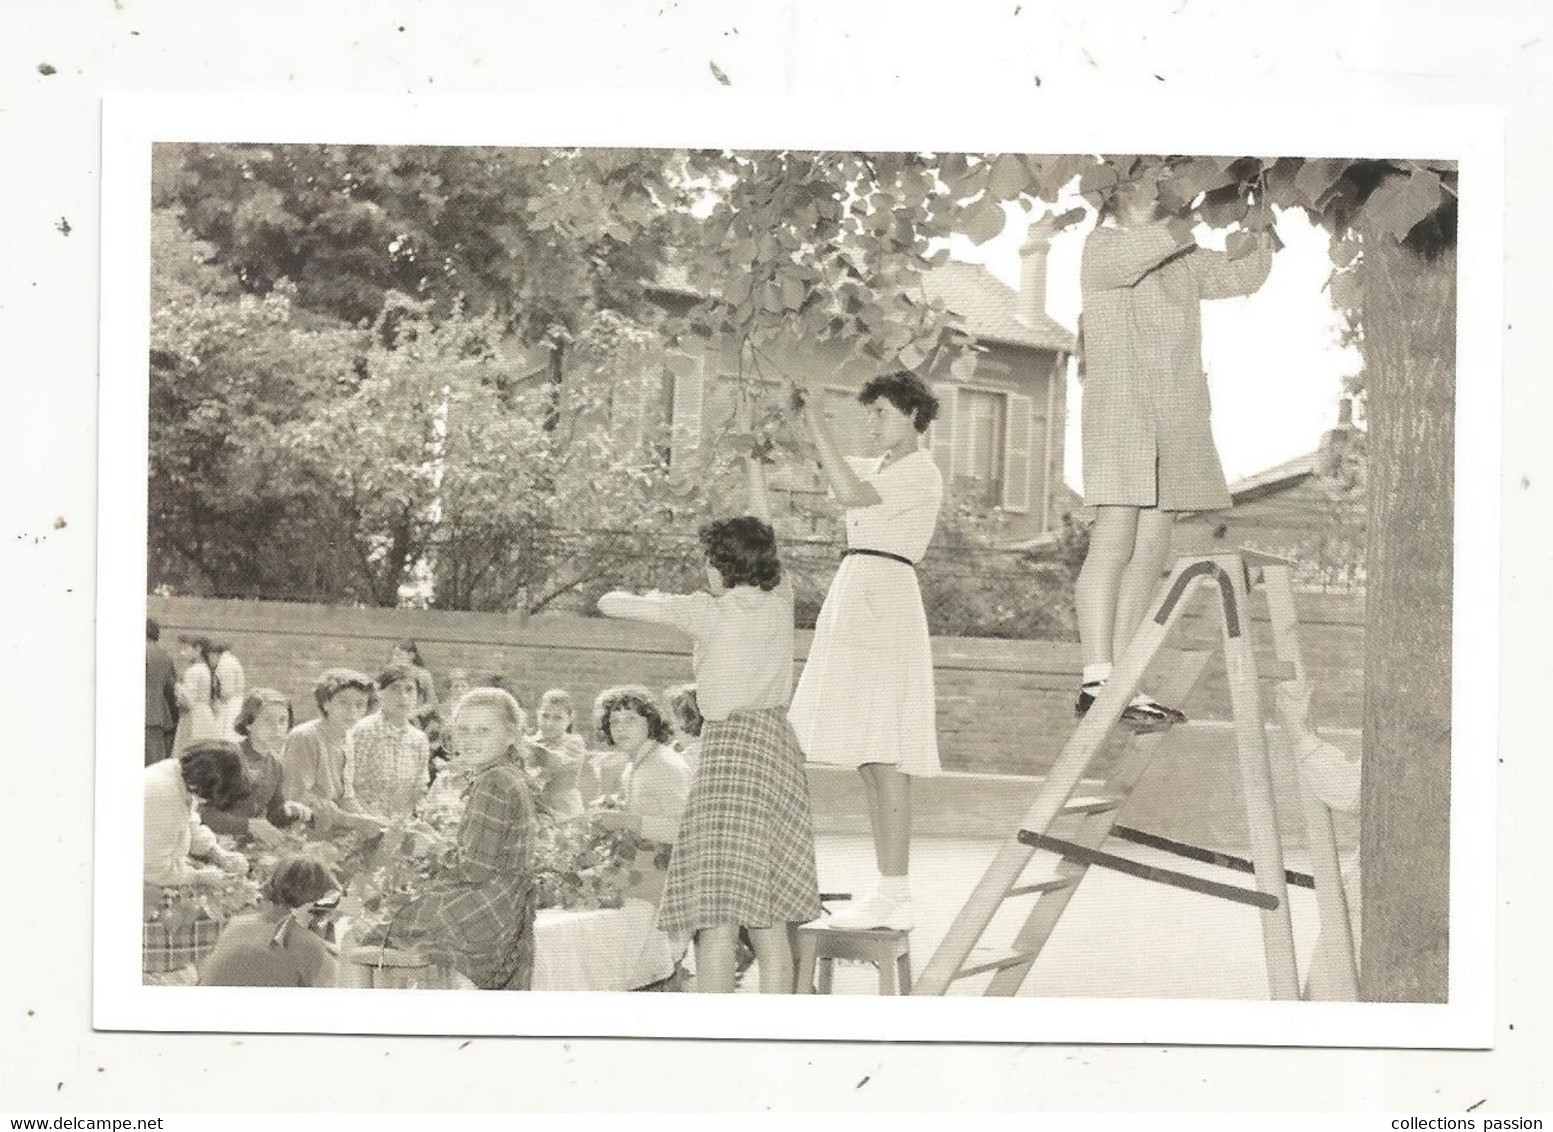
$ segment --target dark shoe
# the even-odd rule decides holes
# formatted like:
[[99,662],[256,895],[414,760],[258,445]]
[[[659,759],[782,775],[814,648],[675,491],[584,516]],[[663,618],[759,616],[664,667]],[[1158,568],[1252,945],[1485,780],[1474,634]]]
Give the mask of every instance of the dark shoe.
[[[1121,723],[1136,731],[1143,732],[1158,731],[1186,721],[1185,715],[1178,710],[1159,705],[1135,705],[1129,704],[1124,710],[1120,718]],[[1096,700],[1096,696],[1081,690],[1075,704],[1075,717],[1082,719]]]
[[1133,705],[1129,709],[1146,713],[1152,718],[1164,718],[1172,725],[1183,724],[1187,722],[1187,716],[1179,709],[1162,704],[1149,697],[1147,703],[1140,705]]

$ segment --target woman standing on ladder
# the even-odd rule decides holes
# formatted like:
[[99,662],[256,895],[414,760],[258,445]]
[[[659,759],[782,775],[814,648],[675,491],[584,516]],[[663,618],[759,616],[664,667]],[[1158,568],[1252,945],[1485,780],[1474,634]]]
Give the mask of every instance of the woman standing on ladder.
[[[1156,182],[1146,179],[1125,184],[1101,212],[1101,224],[1087,238],[1082,256],[1083,356],[1082,454],[1085,504],[1097,510],[1087,555],[1074,594],[1084,661],[1083,683],[1075,707],[1077,716],[1086,714],[1141,623],[1160,583],[1177,512],[1227,509],[1231,501],[1211,431],[1208,388],[1202,362],[1200,301],[1253,294],[1268,277],[1273,251],[1269,237],[1261,234],[1254,252],[1238,260],[1196,245],[1188,228],[1174,228],[1159,214]],[[1181,711],[1139,692],[1121,717],[1133,727],[1158,728],[1186,720]],[[1115,225],[1105,223],[1114,206]]]
[[832,927],[910,929],[912,921],[908,875],[911,777],[939,774],[933,665],[927,624],[914,567],[931,542],[943,493],[942,477],[931,453],[921,447],[920,437],[937,415],[938,401],[916,375],[900,372],[871,379],[857,396],[868,412],[869,435],[882,454],[871,458],[844,457],[817,402],[800,389],[796,397],[833,496],[844,510],[848,548],[825,599],[788,716],[809,762],[856,767],[863,779],[880,878],[878,890],[829,918]]

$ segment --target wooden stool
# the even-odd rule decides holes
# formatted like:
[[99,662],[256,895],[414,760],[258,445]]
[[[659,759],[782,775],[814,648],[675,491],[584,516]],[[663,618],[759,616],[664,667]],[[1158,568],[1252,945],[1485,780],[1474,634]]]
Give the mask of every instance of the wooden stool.
[[883,995],[911,994],[912,974],[909,947],[909,932],[895,929],[840,929],[806,925],[798,930],[797,993],[815,993],[815,978],[818,965],[818,993],[831,994],[835,960],[840,959],[862,960],[874,964],[879,972],[879,993]]

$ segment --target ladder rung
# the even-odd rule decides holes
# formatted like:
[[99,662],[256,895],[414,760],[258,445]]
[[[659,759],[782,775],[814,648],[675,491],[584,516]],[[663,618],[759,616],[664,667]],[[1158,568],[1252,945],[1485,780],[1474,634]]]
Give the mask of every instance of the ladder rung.
[[1281,900],[1275,895],[1209,880],[1192,875],[1144,863],[1030,830],[1022,830],[1017,834],[1019,840],[1036,848],[1058,853],[1065,858],[1090,866],[1104,868],[1134,876],[1139,879],[1163,884],[1267,910],[1278,909]]
[[1118,809],[1123,801],[1119,798],[1104,796],[1083,796],[1071,798],[1059,812],[1064,815],[1090,815],[1108,812]]
[[1036,955],[1032,952],[993,948],[975,948],[967,958],[966,963],[954,977],[960,979],[1017,966],[1032,961]]
[[1075,876],[1049,878],[1027,884],[1019,885],[1010,889],[1005,899],[1049,892],[1069,887],[1075,883]]

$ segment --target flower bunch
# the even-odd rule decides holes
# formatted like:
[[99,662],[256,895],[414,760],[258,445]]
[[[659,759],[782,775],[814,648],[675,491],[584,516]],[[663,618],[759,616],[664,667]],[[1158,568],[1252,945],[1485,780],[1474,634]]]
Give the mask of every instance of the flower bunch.
[[166,886],[147,884],[143,888],[145,922],[159,924],[170,932],[178,932],[202,921],[223,923],[240,912],[257,905],[260,898],[260,885],[251,878],[224,872],[217,874],[213,871],[199,883]]
[[535,876],[538,907],[572,910],[590,910],[621,907],[633,884],[633,871],[639,847],[637,838],[627,833],[603,829],[584,818],[560,821],[542,813],[538,820],[535,854]]

